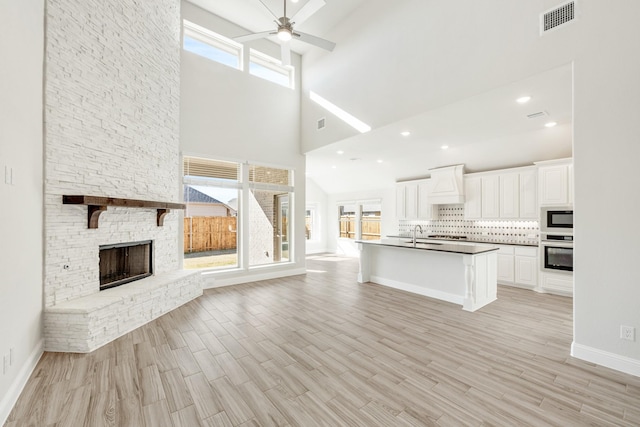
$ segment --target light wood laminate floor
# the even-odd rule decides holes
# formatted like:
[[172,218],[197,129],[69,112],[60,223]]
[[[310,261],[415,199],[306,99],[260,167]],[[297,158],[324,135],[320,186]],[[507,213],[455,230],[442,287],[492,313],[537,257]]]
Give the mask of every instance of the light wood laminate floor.
[[574,359],[568,354],[572,338],[572,299],[500,286],[497,301],[472,314],[458,306],[376,285],[356,283],[357,260],[322,255],[308,258],[309,274],[206,291],[202,297],[88,355],[44,353],[5,426],[189,426],[465,426],[484,425],[507,426],[640,425],[640,379]]

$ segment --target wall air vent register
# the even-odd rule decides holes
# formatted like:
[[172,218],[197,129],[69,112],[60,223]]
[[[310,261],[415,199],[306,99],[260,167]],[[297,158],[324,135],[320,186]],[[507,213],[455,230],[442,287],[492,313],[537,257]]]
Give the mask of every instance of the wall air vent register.
[[540,16],[540,29],[541,35],[549,32],[563,25],[571,22],[575,19],[576,1],[574,0],[565,3],[559,6],[542,13]]

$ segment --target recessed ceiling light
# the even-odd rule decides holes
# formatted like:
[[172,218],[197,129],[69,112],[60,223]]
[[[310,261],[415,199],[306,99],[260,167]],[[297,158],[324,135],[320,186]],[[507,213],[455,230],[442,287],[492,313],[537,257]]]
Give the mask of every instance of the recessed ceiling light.
[[531,100],[531,96],[523,96],[516,99],[516,102],[522,104],[529,102]]
[[405,131],[401,132],[401,135],[405,137],[412,135],[410,134],[412,133],[408,131]]
[[383,160],[379,159],[378,158],[377,163],[383,163]]
[[338,167],[336,165],[332,165],[331,167],[332,169],[336,169]]
[[336,153],[340,155],[344,154],[344,151],[342,150],[338,150]]
[[446,150],[450,147],[447,145],[442,145],[440,148],[443,150]]
[[550,122],[549,122],[545,124],[545,127],[549,127],[547,128],[553,127],[557,125],[557,122],[552,122],[554,121]]

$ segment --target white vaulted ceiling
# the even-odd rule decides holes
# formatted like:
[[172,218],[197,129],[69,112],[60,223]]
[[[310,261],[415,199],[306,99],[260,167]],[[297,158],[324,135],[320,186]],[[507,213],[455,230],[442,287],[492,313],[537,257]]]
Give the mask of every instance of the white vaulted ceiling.
[[[570,157],[572,152],[572,74],[570,64],[509,85],[375,129],[370,132],[342,140],[307,153],[307,175],[329,193],[369,190],[388,187],[396,181],[428,177],[428,169],[457,164],[465,164],[465,172],[474,172],[528,165],[533,161]],[[522,95],[532,95],[532,100],[522,106],[515,101]],[[544,112],[543,117],[527,118],[528,114]],[[543,126],[552,120],[558,125],[551,128]],[[400,135],[404,131],[410,131],[411,135],[407,137]],[[449,146],[445,151],[443,145]]]

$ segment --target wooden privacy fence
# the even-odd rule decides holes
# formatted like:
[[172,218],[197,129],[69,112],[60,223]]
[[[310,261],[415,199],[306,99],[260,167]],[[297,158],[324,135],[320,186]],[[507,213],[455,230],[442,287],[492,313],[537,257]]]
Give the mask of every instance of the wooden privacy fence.
[[381,238],[381,229],[380,216],[374,217],[363,217],[361,223],[362,231],[362,240],[377,240]]
[[[361,228],[362,240],[377,240],[381,238],[380,230],[381,232],[380,216],[364,216],[361,221]],[[356,238],[356,217],[352,215],[342,215],[339,220],[340,224],[340,237],[354,239]]]
[[184,217],[184,253],[211,251],[236,249],[237,243],[237,217]]

